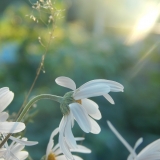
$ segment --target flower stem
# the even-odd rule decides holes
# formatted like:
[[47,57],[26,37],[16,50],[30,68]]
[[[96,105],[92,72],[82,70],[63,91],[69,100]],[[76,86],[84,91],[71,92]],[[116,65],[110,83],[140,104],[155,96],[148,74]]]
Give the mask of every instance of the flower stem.
[[58,102],[61,103],[62,99],[62,97],[49,94],[43,94],[39,95],[30,100],[26,106],[24,108],[20,114],[16,121],[19,122],[21,122],[24,117],[34,103],[41,99],[50,99]]
[[[39,95],[30,100],[24,108],[17,119],[16,122],[20,122],[22,121],[24,117],[35,102],[39,101],[41,99],[50,99],[58,102],[61,103],[63,99],[62,97],[49,94],[43,94]],[[3,140],[0,144],[0,148],[2,147],[12,134],[13,133],[9,133]]]

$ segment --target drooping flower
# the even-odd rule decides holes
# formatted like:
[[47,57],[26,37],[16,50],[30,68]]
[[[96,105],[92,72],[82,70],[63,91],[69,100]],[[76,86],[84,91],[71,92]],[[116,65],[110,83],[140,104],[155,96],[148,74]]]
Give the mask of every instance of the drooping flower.
[[75,119],[83,131],[87,133],[92,132],[90,133],[98,134],[100,131],[100,127],[96,121],[93,119],[99,120],[101,117],[101,113],[100,113],[98,105],[93,101],[87,98],[92,97],[99,96],[103,95],[110,103],[114,104],[114,102],[110,95],[108,94],[110,91],[115,92],[123,92],[124,87],[120,84],[116,82],[108,80],[102,79],[93,80],[86,83],[81,86],[77,89],[76,90],[76,85],[74,81],[71,79],[67,77],[59,77],[55,80],[58,85],[74,90],[70,92],[69,92],[64,95],[63,100],[60,105],[61,110],[64,116],[63,117],[60,124],[59,139],[60,147],[63,153],[67,158],[72,159],[72,156],[70,152],[70,149],[76,149],[77,145],[71,130],[74,124],[74,119]]
[[3,112],[4,109],[10,104],[13,99],[14,95],[14,93],[10,91],[8,87],[2,87],[4,88],[0,88],[0,133],[16,133],[21,131],[25,129],[25,127],[24,123],[18,122],[7,122],[7,120],[9,116],[7,112]]
[[4,145],[0,150],[0,160],[25,160],[28,156],[29,155],[27,151],[21,151],[23,150],[25,146],[31,146],[36,144],[39,142],[31,141],[27,141],[27,138],[24,137],[20,139],[20,137],[17,138],[10,136],[10,138],[12,141],[13,142],[9,145],[8,145],[7,141]]
[[128,160],[160,160],[160,139],[156,140],[148,145],[137,154],[136,153],[135,151],[138,146],[143,142],[143,139],[141,138],[139,138],[135,144],[134,148],[131,147],[128,143],[120,134],[115,128],[108,120],[107,122],[109,127],[112,131],[123,144],[128,150],[130,153],[130,154],[127,159]]
[[[58,144],[54,146],[54,142],[53,138],[58,134],[59,130],[59,128],[56,128],[52,133],[50,137],[50,138],[47,148],[46,153],[45,160],[67,160],[65,156],[66,155],[63,155],[61,150],[59,144]],[[81,145],[77,145],[77,148],[76,149],[72,149],[71,152],[89,153],[91,152],[91,150]],[[78,156],[74,155],[73,154],[73,159],[76,160],[81,160],[83,159]],[[75,138],[76,141],[85,139],[83,138]]]

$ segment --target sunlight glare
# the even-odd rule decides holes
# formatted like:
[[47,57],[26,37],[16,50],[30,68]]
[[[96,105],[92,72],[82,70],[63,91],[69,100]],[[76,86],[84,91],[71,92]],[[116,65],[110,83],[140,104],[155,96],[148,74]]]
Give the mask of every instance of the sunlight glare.
[[141,16],[136,24],[133,29],[131,33],[127,38],[126,43],[128,45],[134,44],[136,42],[145,38],[150,32],[154,26],[157,19],[158,19],[160,12],[160,4],[156,5],[156,4],[153,5],[149,4],[144,13],[143,16]]

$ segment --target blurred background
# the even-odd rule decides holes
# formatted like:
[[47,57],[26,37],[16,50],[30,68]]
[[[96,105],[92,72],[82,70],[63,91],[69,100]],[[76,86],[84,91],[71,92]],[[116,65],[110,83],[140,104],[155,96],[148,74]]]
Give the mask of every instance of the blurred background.
[[[69,90],[59,86],[55,82],[55,78],[59,76],[66,76],[72,78],[78,87],[89,80],[96,79],[107,79],[116,81],[124,85],[124,93],[110,93],[116,104],[112,105],[102,97],[92,98],[99,106],[103,118],[97,122],[101,127],[101,133],[97,135],[89,134],[84,134],[77,124],[73,127],[74,136],[85,136],[86,140],[82,143],[93,151],[91,154],[77,154],[85,159],[90,160],[119,160],[126,159],[129,154],[125,147],[121,143],[114,135],[106,124],[106,120],[110,120],[115,127],[133,147],[138,138],[143,137],[144,141],[137,151],[137,153],[144,147],[160,137],[160,100],[159,96],[160,86],[160,26],[159,20],[160,8],[159,0],[86,0],[56,0],[54,6],[61,11],[54,25],[53,39],[47,53],[43,68],[31,93],[29,99],[36,95],[44,93],[62,96]],[[41,58],[45,51],[43,45],[39,43],[38,37],[41,37],[41,42],[46,45],[48,43],[49,33],[53,25],[48,25],[49,28],[39,20],[39,13],[35,12],[31,4],[28,0],[6,0],[0,2],[0,87],[8,86],[15,94],[15,98],[8,108],[9,113],[14,117],[14,112],[18,112],[28,92],[35,77]],[[30,112],[31,119],[27,124],[25,135],[29,140],[39,141],[38,145],[26,148],[29,152],[33,160],[39,160],[45,153],[49,138],[52,131],[59,125],[62,115],[58,103],[47,100],[40,100]],[[40,14],[46,21],[45,16],[49,16],[45,11]],[[30,15],[35,15],[36,20],[34,21]]]

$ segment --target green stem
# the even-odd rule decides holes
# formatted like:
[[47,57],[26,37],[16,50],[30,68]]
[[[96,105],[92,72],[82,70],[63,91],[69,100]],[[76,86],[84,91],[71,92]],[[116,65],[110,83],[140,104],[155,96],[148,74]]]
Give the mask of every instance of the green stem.
[[[24,108],[17,119],[16,122],[21,122],[22,120],[29,110],[34,103],[41,99],[50,99],[58,102],[61,103],[63,99],[62,97],[48,94],[42,94],[40,95],[39,95],[30,100]],[[2,147],[12,134],[13,133],[9,133],[5,138],[0,144],[0,148]]]
[[20,114],[16,121],[19,122],[21,122],[24,117],[34,103],[41,99],[50,99],[58,102],[61,103],[62,99],[62,97],[49,94],[43,94],[39,95],[30,100],[26,106],[24,108]]

